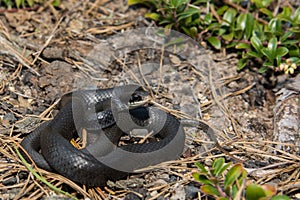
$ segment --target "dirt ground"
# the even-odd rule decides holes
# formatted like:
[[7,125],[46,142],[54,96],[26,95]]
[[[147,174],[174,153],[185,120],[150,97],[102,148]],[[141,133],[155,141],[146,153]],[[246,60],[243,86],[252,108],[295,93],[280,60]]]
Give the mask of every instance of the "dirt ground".
[[[270,82],[266,82],[263,76],[248,70],[241,72],[236,71],[238,59],[235,53],[217,52],[187,42],[183,47],[189,47],[179,56],[169,49],[165,51],[161,49],[151,50],[138,45],[146,42],[135,37],[124,37],[123,33],[130,30],[156,26],[143,17],[147,9],[139,6],[128,7],[125,2],[119,0],[111,1],[80,1],[66,0],[58,7],[54,7],[48,2],[31,10],[0,10],[0,167],[0,199],[68,199],[72,198],[55,191],[28,171],[16,153],[15,147],[33,130],[42,122],[52,119],[58,111],[57,103],[62,95],[92,83],[94,86],[104,88],[132,82],[145,85],[158,91],[152,102],[167,109],[178,111],[189,114],[189,117],[199,118],[211,125],[216,131],[216,137],[222,149],[216,146],[209,136],[200,129],[194,128],[186,128],[186,144],[183,155],[177,160],[155,166],[150,172],[134,174],[123,180],[108,183],[104,188],[90,188],[74,183],[59,175],[35,168],[49,183],[79,199],[193,199],[208,198],[199,191],[200,184],[194,181],[191,173],[197,171],[194,162],[200,162],[210,167],[214,158],[223,157],[229,162],[237,163],[242,162],[248,173],[249,182],[254,181],[260,184],[270,184],[276,186],[278,193],[286,194],[294,199],[300,199],[300,127],[300,76],[290,77],[283,75],[277,76],[275,87],[270,87]],[[107,45],[118,49],[118,58],[111,59]],[[133,44],[128,54],[123,51],[128,43]],[[139,70],[150,71],[141,73],[146,77],[138,76]],[[110,63],[102,68],[102,63]],[[193,63],[193,58],[200,62]],[[105,48],[98,44],[106,44]]]

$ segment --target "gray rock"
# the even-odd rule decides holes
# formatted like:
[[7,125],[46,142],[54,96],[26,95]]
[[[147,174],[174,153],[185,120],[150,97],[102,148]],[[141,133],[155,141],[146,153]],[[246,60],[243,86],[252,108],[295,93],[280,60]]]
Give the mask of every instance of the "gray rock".
[[198,196],[198,192],[200,191],[199,187],[197,187],[190,185],[186,185],[184,188],[186,196],[185,197],[187,200],[196,198]]

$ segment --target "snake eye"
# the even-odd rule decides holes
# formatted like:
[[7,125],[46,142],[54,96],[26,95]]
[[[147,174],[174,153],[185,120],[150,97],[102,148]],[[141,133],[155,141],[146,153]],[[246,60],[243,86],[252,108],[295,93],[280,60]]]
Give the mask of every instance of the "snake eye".
[[129,103],[129,108],[133,108],[146,104],[149,100],[149,94],[146,90],[145,92],[141,87],[137,89],[131,94],[128,104]]
[[131,97],[129,101],[129,103],[132,103],[130,104],[142,101],[144,99],[139,95],[134,93]]

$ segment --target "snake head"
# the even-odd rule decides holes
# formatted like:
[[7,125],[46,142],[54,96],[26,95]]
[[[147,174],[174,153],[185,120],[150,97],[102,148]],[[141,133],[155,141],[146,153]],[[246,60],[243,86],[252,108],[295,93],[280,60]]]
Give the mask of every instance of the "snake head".
[[149,95],[150,94],[141,87],[138,88],[138,89],[133,92],[135,93],[132,93],[130,98],[128,102],[129,107],[130,109],[135,108],[139,106],[144,105],[150,101]]
[[131,84],[129,85],[119,86],[114,88],[113,94],[111,99],[111,103],[112,109],[116,110],[116,111],[120,112],[135,108],[145,104],[150,101],[149,94],[149,93],[143,89],[144,88],[138,85]]

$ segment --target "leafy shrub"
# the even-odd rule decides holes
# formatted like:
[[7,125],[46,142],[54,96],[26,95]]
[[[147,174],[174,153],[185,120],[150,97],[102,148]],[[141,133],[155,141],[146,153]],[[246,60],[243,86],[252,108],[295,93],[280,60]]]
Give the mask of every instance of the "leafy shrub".
[[221,1],[205,0],[128,0],[129,5],[140,3],[152,7],[154,12],[145,14],[147,17],[155,21],[160,25],[168,29],[171,28],[183,32],[188,35],[199,40],[200,43],[203,40],[208,42],[211,46],[217,49],[225,48],[229,50],[233,49],[237,52],[240,58],[238,65],[239,70],[250,64],[253,66],[260,66],[258,71],[261,73],[268,71],[275,72],[280,71],[289,74],[293,74],[300,65],[299,51],[300,43],[300,7],[296,9],[287,6],[281,7],[277,13],[273,10],[274,4],[272,0],[235,0],[231,1],[225,0]]
[[29,7],[33,6],[34,2],[34,0],[14,0],[16,1],[8,0],[0,0],[0,4],[1,6],[3,1],[4,6],[8,8],[8,9],[12,9],[14,7],[20,8],[21,7],[25,7],[27,4]]
[[220,200],[243,199],[240,197],[245,197],[246,200],[257,200],[261,199],[282,200],[289,200],[290,198],[284,195],[276,195],[276,187],[269,185],[262,185],[262,186],[252,183],[246,183],[247,174],[246,170],[243,168],[242,164],[236,164],[232,166],[232,163],[225,163],[224,158],[217,158],[213,163],[211,169],[207,169],[202,165],[200,163],[196,163],[197,168],[198,166],[199,172],[193,173],[193,178],[203,184],[200,188],[201,192],[211,196],[216,199]]
[[[44,2],[43,0],[12,0],[0,0],[0,7],[3,6],[4,6],[8,9],[17,8],[32,7],[36,4]],[[59,6],[60,4],[60,0],[53,0],[52,3],[53,6]]]

